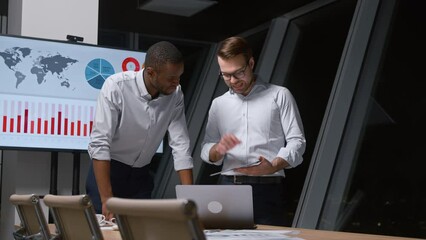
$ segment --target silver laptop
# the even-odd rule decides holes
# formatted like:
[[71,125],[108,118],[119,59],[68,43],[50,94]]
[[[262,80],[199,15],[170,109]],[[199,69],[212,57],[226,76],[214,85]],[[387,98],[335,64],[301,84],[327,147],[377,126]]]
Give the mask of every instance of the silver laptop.
[[193,200],[196,204],[199,217],[205,229],[250,229],[255,227],[253,216],[253,208],[252,187],[249,185],[176,185],[176,197]]

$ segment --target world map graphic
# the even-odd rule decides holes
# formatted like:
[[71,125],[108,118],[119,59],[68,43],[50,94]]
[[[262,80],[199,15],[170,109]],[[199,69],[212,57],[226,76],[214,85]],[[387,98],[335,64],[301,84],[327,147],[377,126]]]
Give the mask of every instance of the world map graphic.
[[63,56],[58,53],[53,54],[51,53],[36,52],[27,47],[13,47],[0,52],[0,55],[3,59],[6,66],[13,72],[16,79],[15,87],[18,88],[25,81],[35,81],[40,85],[48,81],[55,81],[62,86],[68,88],[71,86],[71,82],[66,76],[66,71],[74,64],[78,62],[78,60]]

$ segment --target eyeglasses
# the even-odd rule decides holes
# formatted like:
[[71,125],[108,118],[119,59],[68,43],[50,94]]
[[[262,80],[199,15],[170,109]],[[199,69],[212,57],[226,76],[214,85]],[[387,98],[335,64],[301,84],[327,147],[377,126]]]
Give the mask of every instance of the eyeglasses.
[[228,81],[230,80],[232,76],[236,79],[240,79],[244,77],[245,76],[245,72],[248,65],[247,63],[244,68],[233,73],[226,73],[220,72],[219,74],[224,80]]

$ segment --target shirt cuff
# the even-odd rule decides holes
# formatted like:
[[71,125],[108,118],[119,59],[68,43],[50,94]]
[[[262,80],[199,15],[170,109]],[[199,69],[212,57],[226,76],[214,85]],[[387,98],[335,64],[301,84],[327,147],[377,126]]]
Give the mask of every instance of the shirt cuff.
[[174,161],[174,165],[175,171],[177,171],[187,169],[192,169],[193,167],[193,160],[191,157],[188,159],[176,160]]
[[223,157],[219,160],[214,162],[210,161],[209,153],[210,153],[211,148],[216,144],[214,143],[207,143],[203,146],[201,156],[202,160],[210,164],[216,165],[218,166],[222,164],[224,157]]
[[282,147],[277,155],[277,157],[281,157],[282,158],[287,162],[289,163],[289,167],[288,165],[285,169],[293,168],[297,166],[294,161],[294,159],[292,159],[291,155],[288,149],[283,148]]
[[111,159],[110,155],[109,148],[103,147],[99,147],[95,148],[89,147],[88,152],[91,159],[104,160],[109,160]]

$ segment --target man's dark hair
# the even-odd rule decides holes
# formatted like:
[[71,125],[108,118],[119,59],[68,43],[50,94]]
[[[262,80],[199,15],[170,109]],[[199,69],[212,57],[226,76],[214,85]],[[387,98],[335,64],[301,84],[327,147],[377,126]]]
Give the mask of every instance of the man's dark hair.
[[167,41],[162,41],[152,45],[148,50],[145,59],[145,67],[151,67],[158,70],[159,67],[167,63],[178,64],[178,63],[182,63],[184,60],[182,55],[180,51],[171,43]]

